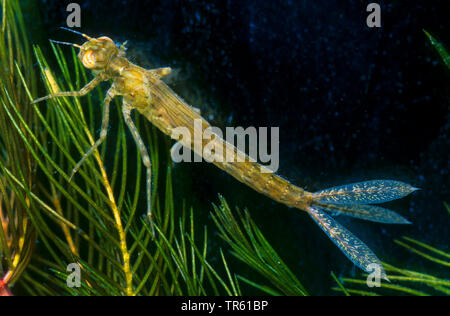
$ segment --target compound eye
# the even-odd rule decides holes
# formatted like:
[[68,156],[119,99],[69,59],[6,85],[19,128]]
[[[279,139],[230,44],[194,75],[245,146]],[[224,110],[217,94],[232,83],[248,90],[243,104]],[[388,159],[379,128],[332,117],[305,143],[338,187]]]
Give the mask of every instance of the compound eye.
[[82,62],[85,67],[91,69],[95,67],[96,63],[96,58],[95,53],[91,50],[87,50],[89,51],[86,51],[82,59]]

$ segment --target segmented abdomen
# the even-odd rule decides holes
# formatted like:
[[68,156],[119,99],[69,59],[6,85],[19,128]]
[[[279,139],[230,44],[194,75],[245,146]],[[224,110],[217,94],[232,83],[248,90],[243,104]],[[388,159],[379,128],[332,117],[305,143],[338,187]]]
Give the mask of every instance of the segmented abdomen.
[[[216,148],[224,148],[224,152],[210,160],[215,165],[251,188],[267,196],[276,201],[291,207],[295,207],[304,210],[310,202],[312,194],[294,185],[287,180],[274,173],[266,167],[250,159],[250,157],[241,152],[236,148],[221,138],[215,139]],[[230,155],[230,152],[234,154],[234,160],[228,161],[225,159],[221,159],[220,155],[225,158]]]
[[[179,127],[188,129],[190,133],[190,139],[174,139],[194,152],[215,165],[246,185],[278,202],[294,207],[305,210],[312,198],[312,194],[292,184],[288,181],[275,174],[265,167],[250,159],[245,153],[241,152],[234,146],[215,134],[211,139],[202,139],[201,147],[194,143],[196,133],[203,135],[204,130],[212,126],[200,116],[201,115],[179,97],[162,81],[152,83],[154,84],[150,88],[152,92],[152,103],[144,108],[138,108],[138,110],[163,132],[173,138],[173,130]],[[204,152],[206,147],[216,149],[208,154]],[[235,159],[228,159],[232,154]]]

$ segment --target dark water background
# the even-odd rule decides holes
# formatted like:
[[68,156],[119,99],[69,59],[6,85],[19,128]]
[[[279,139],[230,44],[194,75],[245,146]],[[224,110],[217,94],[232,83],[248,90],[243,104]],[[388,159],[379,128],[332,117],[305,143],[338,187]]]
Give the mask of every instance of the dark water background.
[[[375,224],[342,217],[337,219],[359,237],[383,260],[398,266],[450,277],[440,266],[426,262],[393,243],[393,239],[407,235],[449,252],[449,215],[442,203],[449,200],[449,136],[450,74],[421,30],[426,29],[439,38],[450,49],[449,1],[378,1],[382,7],[382,29],[370,29],[365,25],[367,1],[297,0],[176,1],[172,0],[88,1],[79,0],[82,10],[82,31],[93,36],[107,35],[117,41],[129,40],[130,60],[146,67],[171,66],[178,74],[172,85],[189,103],[200,108],[215,126],[276,126],[280,128],[280,174],[302,187],[312,191],[336,185],[377,178],[402,180],[423,189],[411,196],[387,205],[412,221],[413,225],[406,227]],[[252,216],[267,238],[311,294],[332,294],[331,270],[339,276],[358,276],[359,272],[331,242],[306,214],[273,202],[251,190],[213,166],[183,163],[175,167],[174,173],[177,202],[180,206],[183,199],[195,209],[198,226],[208,225],[210,234],[215,236],[213,223],[208,214],[219,193],[225,196],[230,205],[249,209]],[[41,0],[24,2],[34,44],[47,45],[47,38],[80,42],[79,38],[56,29],[65,25],[67,4],[72,1]],[[254,280],[254,273],[229,256],[233,271]],[[210,248],[227,247],[213,236]],[[212,258],[213,263],[221,264],[218,258]],[[259,293],[246,288],[251,295]]]

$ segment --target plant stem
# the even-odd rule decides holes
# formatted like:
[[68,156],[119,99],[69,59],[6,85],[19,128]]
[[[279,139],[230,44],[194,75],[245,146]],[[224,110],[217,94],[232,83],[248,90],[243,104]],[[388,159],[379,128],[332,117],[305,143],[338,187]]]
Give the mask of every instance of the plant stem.
[[[114,195],[105,170],[103,162],[97,149],[94,154],[94,155],[99,165],[103,181],[103,184],[107,192],[108,198],[113,212],[115,223],[116,229],[119,235],[120,243],[120,249],[122,254],[123,264],[123,271],[125,275],[126,283],[126,296],[133,296],[133,289],[132,287],[133,277],[130,266],[130,255],[127,247],[126,236],[121,220],[120,213],[115,200]],[[87,127],[85,127],[86,133],[88,137],[92,146],[95,143],[93,138]]]

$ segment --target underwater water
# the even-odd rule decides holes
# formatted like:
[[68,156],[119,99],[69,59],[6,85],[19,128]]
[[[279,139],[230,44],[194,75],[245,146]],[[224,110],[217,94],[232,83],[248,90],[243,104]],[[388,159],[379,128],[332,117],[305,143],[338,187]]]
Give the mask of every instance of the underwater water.
[[[79,30],[91,36],[107,36],[118,42],[128,41],[128,58],[146,68],[171,67],[177,72],[167,83],[191,105],[200,108],[205,117],[218,127],[235,126],[280,127],[280,169],[277,173],[310,192],[342,184],[375,179],[393,179],[409,183],[422,190],[386,206],[413,222],[407,226],[385,225],[339,216],[337,220],[367,244],[380,259],[397,266],[449,278],[449,271],[438,264],[429,264],[393,242],[405,235],[449,252],[449,225],[450,216],[443,203],[450,202],[449,173],[450,73],[422,30],[428,30],[450,49],[449,5],[444,1],[379,1],[382,8],[382,27],[373,29],[366,26],[366,1],[355,1],[344,4],[340,1],[298,1],[282,0],[260,1],[91,1],[79,0],[82,10],[82,26]],[[322,295],[335,294],[330,270],[338,276],[355,277],[361,273],[323,233],[304,212],[289,208],[257,193],[212,165],[204,163],[179,163],[173,169],[175,205],[193,206],[198,227],[208,225],[210,249],[228,248],[218,236],[209,213],[221,193],[232,208],[248,209],[253,219],[276,251],[311,294]],[[78,36],[57,29],[66,23],[68,1],[47,0],[23,1],[24,17],[30,24],[31,41],[49,52],[47,38],[82,44]],[[242,263],[230,260],[232,271],[258,281],[258,275]],[[129,154],[137,153],[130,136]],[[109,130],[110,136],[116,132],[113,119]],[[217,264],[221,259],[217,253],[210,261]],[[261,294],[257,290],[248,288],[248,294]],[[127,176],[134,177],[132,167]]]

